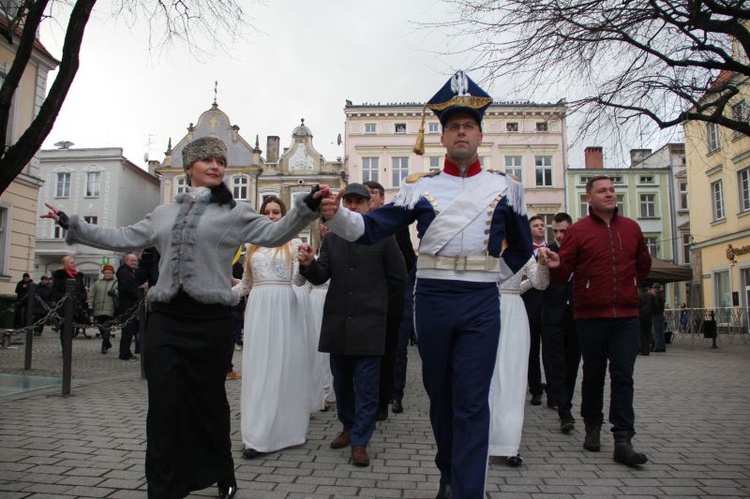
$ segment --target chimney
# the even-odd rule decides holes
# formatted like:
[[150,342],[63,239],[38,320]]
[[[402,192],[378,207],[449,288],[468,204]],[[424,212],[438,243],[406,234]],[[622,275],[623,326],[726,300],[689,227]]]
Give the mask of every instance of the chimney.
[[266,160],[269,163],[273,163],[278,162],[279,158],[279,154],[280,136],[267,136],[267,142],[266,151],[267,155]]
[[631,167],[644,160],[648,156],[652,153],[652,149],[631,149],[630,151]]
[[603,148],[600,146],[590,146],[585,148],[585,169],[603,169]]

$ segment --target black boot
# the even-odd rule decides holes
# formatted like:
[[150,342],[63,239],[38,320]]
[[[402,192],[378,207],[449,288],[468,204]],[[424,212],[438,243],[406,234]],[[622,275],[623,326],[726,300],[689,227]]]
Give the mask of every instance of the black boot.
[[631,466],[641,465],[647,463],[648,460],[646,455],[635,451],[632,446],[631,440],[635,433],[634,431],[615,431],[614,436],[615,444],[613,457],[616,462]]
[[601,423],[592,423],[588,421],[585,421],[585,439],[583,445],[584,449],[594,452],[599,452],[601,446],[600,441]]

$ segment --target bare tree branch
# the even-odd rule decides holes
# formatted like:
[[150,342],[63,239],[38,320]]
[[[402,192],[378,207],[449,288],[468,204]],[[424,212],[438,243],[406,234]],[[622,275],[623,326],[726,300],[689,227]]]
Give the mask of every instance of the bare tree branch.
[[[31,58],[39,26],[45,20],[58,21],[45,14],[55,0],[21,0],[14,11],[12,2],[0,2],[0,36],[16,48],[15,58],[0,87],[0,195],[7,188],[33,157],[50,132],[74,79],[80,64],[79,57],[83,36],[96,0],[71,0],[71,10],[58,72],[48,94],[30,125],[13,144],[6,144],[11,106],[21,78]],[[114,13],[123,17],[130,23],[145,22],[149,29],[150,47],[165,48],[175,41],[185,43],[194,55],[203,55],[202,43],[207,40],[213,45],[212,49],[223,48],[227,36],[232,40],[241,35],[241,29],[249,23],[239,0],[115,0]]]
[[[639,117],[648,118],[659,130],[673,127],[689,120],[712,122],[750,136],[750,125],[745,118],[738,119],[730,112],[741,85],[745,85],[750,77],[750,3],[738,0],[444,0],[451,10],[447,20],[421,26],[446,32],[451,40],[463,47],[458,52],[469,57],[470,69],[481,69],[488,79],[505,78],[529,89],[566,98],[569,111],[584,114],[587,128],[606,122],[621,127],[642,126]],[[560,95],[561,89],[571,93]]]

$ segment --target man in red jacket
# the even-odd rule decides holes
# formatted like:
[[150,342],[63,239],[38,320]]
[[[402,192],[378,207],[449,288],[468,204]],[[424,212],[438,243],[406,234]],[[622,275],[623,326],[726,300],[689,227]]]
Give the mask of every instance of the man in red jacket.
[[565,243],[557,254],[545,248],[540,250],[539,263],[546,262],[550,268],[553,281],[565,282],[574,272],[574,313],[581,346],[583,362],[582,401],[581,412],[586,428],[584,449],[595,452],[600,450],[600,433],[603,420],[603,393],[608,361],[609,363],[611,391],[609,417],[615,441],[614,460],[630,466],[647,463],[647,456],[632,449],[631,439],[635,433],[633,401],[634,389],[633,374],[635,361],[639,347],[639,315],[637,287],[650,271],[651,261],[641,230],[636,222],[617,213],[617,198],[611,179],[605,176],[599,176],[588,180],[586,188],[586,196],[589,207],[589,215],[571,226],[565,234]]

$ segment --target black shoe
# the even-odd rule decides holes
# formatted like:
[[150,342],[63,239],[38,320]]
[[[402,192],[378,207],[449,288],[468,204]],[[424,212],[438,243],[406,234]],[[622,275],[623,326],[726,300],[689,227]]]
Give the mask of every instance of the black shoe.
[[237,485],[230,485],[228,486],[218,486],[218,499],[233,499],[237,492]]
[[522,456],[519,454],[515,455],[517,456],[510,456],[506,458],[506,463],[511,467],[518,467],[522,464],[523,460]]
[[441,484],[439,488],[438,493],[435,499],[452,499],[453,497],[451,486],[450,484]]
[[384,421],[388,419],[388,408],[387,406],[384,408],[379,408],[377,413],[376,420],[379,421]]
[[107,354],[108,352],[108,348],[104,346],[101,349],[101,353],[103,354]]
[[533,394],[530,403],[532,405],[538,406],[542,404],[542,395],[540,394]]
[[631,440],[635,432],[631,431],[617,431],[613,433],[615,444],[613,458],[616,462],[630,466],[638,466],[647,463],[648,459],[645,454],[635,451],[632,446]]
[[392,412],[395,413],[403,413],[404,411],[401,401],[395,400],[394,399],[392,406]]
[[586,430],[585,439],[583,445],[584,449],[593,452],[599,452],[601,445],[600,443],[601,423],[597,423],[585,422],[585,432]]
[[563,419],[560,423],[560,429],[562,433],[568,433],[574,429],[575,425],[575,423],[573,419]]
[[546,404],[547,408],[555,410],[557,410],[558,406],[552,401],[548,399]]
[[245,448],[242,453],[242,457],[246,459],[253,459],[263,455],[264,453],[256,450],[252,448]]
[[138,360],[138,356],[131,354],[126,355],[128,356],[120,356],[119,359],[122,360]]

